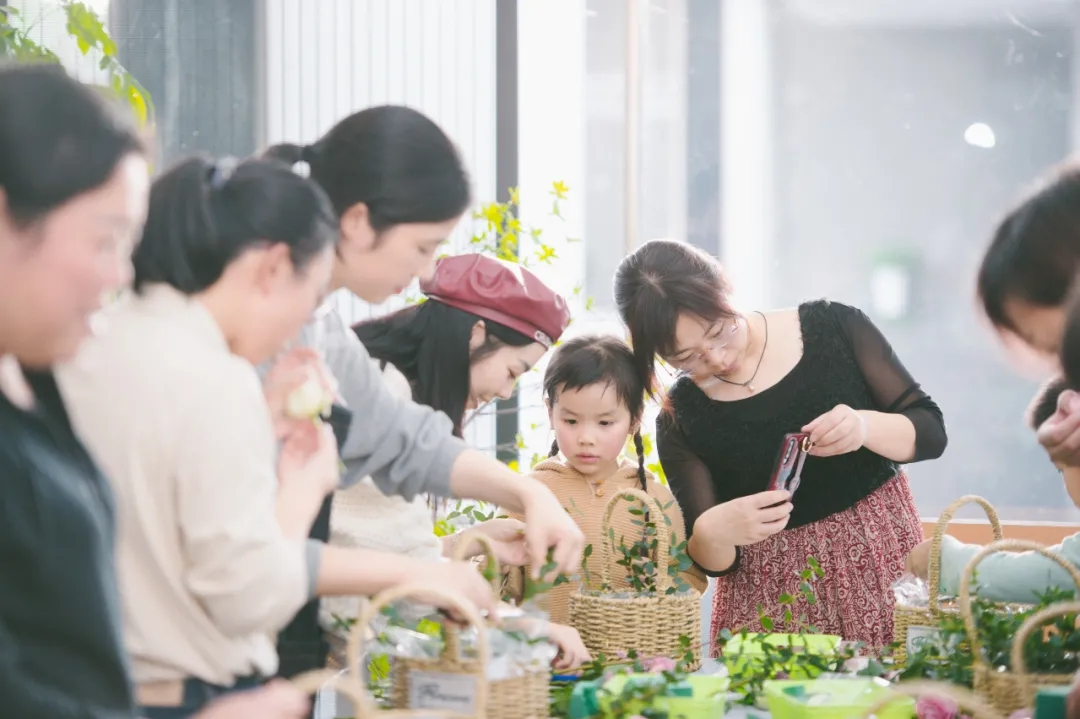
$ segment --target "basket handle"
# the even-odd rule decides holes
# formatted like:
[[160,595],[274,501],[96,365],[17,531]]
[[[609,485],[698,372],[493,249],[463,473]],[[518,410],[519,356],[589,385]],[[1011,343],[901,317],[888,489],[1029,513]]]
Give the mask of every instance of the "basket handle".
[[[610,550],[608,538],[612,516],[618,503],[626,498],[640,500],[648,512],[655,512],[656,518],[666,516],[658,500],[640,489],[632,488],[624,488],[616,491],[607,503],[601,525],[602,543],[600,555],[601,565],[601,575],[603,583],[610,586],[609,555]],[[656,567],[656,584],[658,592],[663,593],[673,585],[668,569],[671,561],[670,550],[670,539],[664,522],[664,528],[658,525],[656,535],[657,543],[655,563]]]
[[947,506],[938,519],[933,530],[929,559],[928,578],[929,610],[936,615],[939,611],[940,592],[941,553],[944,536],[948,527],[957,511],[967,504],[977,504],[983,509],[989,520],[993,535],[994,541],[1001,541],[1004,537],[997,511],[988,500],[976,495],[966,495],[957,499]]
[[969,689],[944,682],[936,681],[918,680],[893,684],[890,688],[898,694],[887,697],[876,703],[863,714],[864,719],[872,717],[881,712],[885,707],[903,697],[919,698],[929,696],[945,697],[956,702],[962,711],[971,713],[974,719],[1003,719],[1002,715]]
[[964,569],[961,578],[959,597],[959,609],[964,622],[974,664],[985,666],[985,662],[982,656],[977,629],[971,610],[971,587],[975,570],[980,562],[989,555],[1003,551],[1034,551],[1056,563],[1068,572],[1080,593],[1080,571],[1073,565],[1058,554],[1038,543],[1032,541],[1012,539],[997,541],[983,547],[969,562]]
[[1024,646],[1030,633],[1047,621],[1055,618],[1072,614],[1080,614],[1080,601],[1069,601],[1056,603],[1043,608],[1026,619],[1021,625],[1013,639],[1011,650],[1011,670],[1018,680],[1027,697],[1029,706],[1034,698],[1034,690],[1027,669],[1024,654]]
[[501,568],[496,553],[494,543],[491,538],[482,532],[477,531],[468,536],[469,530],[465,530],[455,544],[451,558],[456,561],[467,561],[466,550],[475,543],[479,544],[486,561],[494,570],[494,575],[490,582],[494,594],[498,599],[499,591],[499,578],[501,574]]
[[[486,625],[473,604],[457,593],[422,583],[415,582],[399,585],[383,591],[363,606],[357,621],[349,632],[347,647],[347,680],[329,678],[329,681],[355,702],[358,719],[378,714],[388,716],[414,716],[412,711],[400,711],[380,712],[363,687],[363,683],[354,674],[361,666],[364,634],[382,609],[401,599],[437,596],[451,605],[478,631],[475,717],[485,716],[488,692],[486,669],[489,662],[490,648]],[[308,691],[315,681],[323,680],[315,689],[325,686],[328,680],[324,672],[308,672],[293,680],[301,689]],[[421,715],[451,719],[461,719],[468,716],[458,712],[423,710]]]

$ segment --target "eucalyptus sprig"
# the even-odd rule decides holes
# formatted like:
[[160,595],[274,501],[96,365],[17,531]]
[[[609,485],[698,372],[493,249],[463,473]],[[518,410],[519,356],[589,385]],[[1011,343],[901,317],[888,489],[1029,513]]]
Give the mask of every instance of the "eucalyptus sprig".
[[548,592],[555,587],[569,582],[571,578],[561,573],[556,574],[550,582],[544,580],[556,572],[558,565],[554,558],[554,550],[549,548],[545,563],[540,569],[539,575],[540,579],[533,579],[531,573],[525,572],[524,584],[522,596],[522,603],[526,603],[538,596]]
[[[608,527],[608,537],[612,550],[617,558],[615,564],[624,568],[626,581],[634,592],[653,595],[659,591],[657,582],[658,548],[658,531],[669,533],[669,560],[666,571],[672,580],[672,585],[664,592],[669,595],[690,591],[690,585],[681,575],[692,567],[692,562],[687,552],[687,542],[678,540],[668,511],[674,504],[673,500],[661,506],[663,523],[662,530],[652,513],[637,507],[632,507],[627,510],[632,517],[631,524],[641,528],[641,537],[628,545],[624,537],[616,538],[614,527]],[[632,503],[638,501],[630,496],[623,496],[624,501]],[[612,586],[601,586],[601,591],[612,592]]]
[[[818,634],[818,628],[810,624],[805,613],[796,614],[795,609],[800,599],[808,605],[815,605],[818,600],[813,585],[826,574],[815,557],[807,557],[807,566],[798,572],[800,583],[797,595],[782,593],[776,602],[782,608],[779,616],[770,616],[761,604],[757,609],[763,633],[755,633],[744,629],[734,633],[724,628],[718,635],[718,644],[721,649],[737,635],[744,641],[757,638],[761,653],[740,662],[740,655],[724,657],[729,660],[731,691],[743,695],[738,704],[755,705],[763,695],[765,681],[787,678],[795,668],[812,677],[822,673],[847,673],[850,661],[865,654],[866,646],[862,643],[846,643],[825,654],[810,651],[807,635]],[[891,659],[879,657],[868,657],[866,666],[854,673],[858,675],[880,677],[892,672]],[[765,641],[768,634],[775,631],[793,635],[791,644],[776,646]]]

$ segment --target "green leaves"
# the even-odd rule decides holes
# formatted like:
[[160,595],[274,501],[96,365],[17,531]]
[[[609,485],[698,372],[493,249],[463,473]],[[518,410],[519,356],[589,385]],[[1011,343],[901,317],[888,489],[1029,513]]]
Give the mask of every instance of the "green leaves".
[[[718,632],[716,641],[720,648],[725,648],[737,635],[745,642],[756,640],[760,653],[745,656],[726,654],[732,683],[731,690],[745,695],[740,704],[754,705],[762,693],[765,681],[788,676],[795,672],[809,676],[815,676],[827,672],[843,672],[846,662],[863,652],[864,646],[858,643],[844,645],[827,654],[816,654],[810,651],[807,635],[819,633],[818,627],[808,624],[806,613],[795,614],[800,605],[812,605],[818,601],[812,585],[826,574],[814,557],[808,557],[806,567],[795,574],[799,579],[799,591],[795,594],[784,592],[777,597],[776,603],[780,610],[778,616],[771,616],[763,604],[756,607],[762,633],[752,633],[744,628],[737,633],[724,629]],[[859,673],[868,676],[883,676],[890,668],[883,660],[874,659]],[[767,634],[773,632],[791,634],[793,640],[788,644],[778,644],[766,640]]]
[[[569,577],[559,573],[551,582],[532,579],[531,573],[526,573],[524,583],[522,598],[523,603],[527,602],[559,585],[569,583]],[[558,566],[553,557],[554,549],[549,549],[546,558],[545,564],[541,567],[540,576],[545,578],[555,572]]]
[[[616,558],[615,565],[625,568],[625,581],[632,591],[645,594],[659,592],[657,580],[660,559],[657,555],[659,543],[656,512],[648,512],[640,507],[632,506],[626,510],[634,519],[630,520],[631,525],[641,529],[641,538],[629,544],[621,537],[616,541],[614,529],[609,527],[608,536],[612,553]],[[666,575],[672,578],[672,586],[663,591],[665,595],[681,594],[690,590],[691,586],[680,574],[692,568],[692,562],[686,551],[687,541],[678,542],[675,533],[670,530],[672,524],[666,510],[673,506],[673,502],[667,502],[660,513],[665,529],[670,535]],[[623,496],[622,500],[632,503],[640,501],[630,496]],[[608,587],[601,591],[611,591]]]
[[[924,639],[908,657],[901,676],[904,680],[922,678],[945,681],[969,687],[973,686],[973,664],[968,636],[962,619],[956,614],[943,614],[939,621],[936,635]],[[990,666],[1011,669],[1012,642],[1021,624],[1032,614],[1052,604],[1073,599],[1075,592],[1058,589],[1050,589],[1036,596],[1036,604],[1032,606],[1004,608],[990,601],[975,596],[972,602],[972,614],[978,634],[983,657]],[[1058,618],[1048,623],[1045,631],[1033,631],[1023,646],[1028,672],[1047,674],[1072,674],[1080,667],[1080,632],[1075,614]]]
[[[97,13],[83,2],[64,0],[60,6],[66,17],[65,29],[68,35],[74,39],[80,51],[84,56],[94,52],[99,53],[98,68],[107,74],[107,85],[105,89],[127,104],[142,125],[152,121],[153,106],[150,94],[120,63],[117,56],[117,47]],[[21,62],[42,62],[60,64],[58,56],[51,49],[37,43],[30,35],[33,25],[22,20],[17,10],[11,7],[0,7],[0,58],[6,57]]]

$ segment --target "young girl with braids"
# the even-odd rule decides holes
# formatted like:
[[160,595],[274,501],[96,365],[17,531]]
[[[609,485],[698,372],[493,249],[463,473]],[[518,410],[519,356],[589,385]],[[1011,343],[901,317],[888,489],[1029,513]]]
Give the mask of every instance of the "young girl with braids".
[[[602,531],[603,515],[609,500],[617,491],[628,488],[640,489],[657,499],[667,514],[678,543],[686,539],[683,517],[670,490],[646,471],[640,426],[644,409],[645,389],[635,369],[631,349],[615,336],[586,335],[573,338],[556,348],[544,374],[543,391],[555,439],[550,456],[533,467],[531,475],[549,488],[585,534],[586,543],[592,545],[581,580],[593,588],[600,588],[602,545],[611,542]],[[568,623],[568,601],[574,585],[566,583],[554,587],[545,597],[552,622]],[[613,514],[611,523],[616,539],[630,545],[639,539],[643,528],[632,523],[635,516],[621,509]],[[614,554],[608,563],[613,591],[629,590],[625,569],[616,565]],[[696,567],[683,576],[697,589],[704,592],[707,580]],[[622,457],[623,450],[631,436],[636,450],[637,462]],[[641,505],[626,503],[626,509]],[[663,521],[654,519],[660,528]]]

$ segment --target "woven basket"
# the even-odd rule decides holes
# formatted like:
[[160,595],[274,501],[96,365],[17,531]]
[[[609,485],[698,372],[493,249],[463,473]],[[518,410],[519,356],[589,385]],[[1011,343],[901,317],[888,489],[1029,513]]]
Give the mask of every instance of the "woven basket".
[[[902,696],[916,698],[943,697],[956,702],[961,714],[977,719],[1003,719],[1002,715],[977,695],[966,688],[944,682],[919,680],[893,684],[890,688]],[[865,712],[864,719],[870,719],[898,697],[889,697],[877,703]]]
[[913,607],[896,605],[893,612],[894,640],[897,645],[894,657],[899,664],[905,663],[908,654],[913,652],[919,639],[935,634],[942,614],[956,614],[960,611],[955,601],[949,600],[942,602],[940,598],[941,551],[944,535],[956,512],[966,504],[978,504],[985,512],[989,520],[995,541],[1003,540],[1002,530],[996,510],[986,499],[974,495],[966,495],[949,504],[937,521],[932,536],[929,563],[929,603],[927,607]]
[[[488,682],[487,709],[489,716],[501,719],[543,719],[548,716],[550,671],[547,667],[518,676]],[[392,679],[391,702],[395,708],[408,707],[412,678],[414,672],[471,675],[486,671],[487,661],[460,658],[459,632],[458,627],[446,626],[444,630],[445,645],[442,656],[436,659],[394,658],[392,665]],[[482,546],[494,568],[496,578],[500,576],[498,564],[492,543],[486,535],[478,534],[474,539]],[[459,543],[455,550],[455,560],[464,561],[461,555],[469,543]],[[492,584],[497,597],[499,580],[495,579]]]
[[470,602],[454,593],[420,583],[413,583],[398,586],[385,591],[363,605],[360,615],[349,636],[347,651],[349,671],[341,673],[330,670],[318,670],[302,674],[292,679],[292,684],[306,693],[314,694],[324,689],[331,689],[355,703],[356,719],[368,719],[378,716],[406,718],[410,717],[430,719],[482,719],[498,717],[499,713],[489,714],[487,683],[482,672],[473,672],[474,679],[473,713],[425,709],[397,709],[381,712],[365,689],[364,677],[356,676],[355,669],[364,667],[362,649],[364,634],[382,609],[403,598],[438,596],[452,605],[463,618],[478,630],[478,666],[487,666],[489,646],[486,626],[475,608]]
[[[663,656],[680,661],[688,650],[693,652],[694,660],[686,666],[688,671],[696,670],[700,665],[701,622],[700,617],[700,593],[694,589],[678,595],[664,593],[674,585],[668,569],[671,561],[669,532],[658,530],[655,562],[657,594],[622,598],[607,594],[594,594],[579,590],[571,594],[569,601],[569,621],[579,632],[587,649],[594,657],[601,655],[613,659],[634,650],[639,657]],[[638,500],[657,518],[665,514],[657,499],[638,489],[626,488],[615,493],[606,506],[601,529],[605,540],[602,544],[600,557],[603,585],[610,586],[608,534],[612,515],[620,501],[627,497]],[[689,648],[680,644],[679,636],[687,636],[691,639]]]
[[971,588],[973,575],[977,566],[985,557],[1000,551],[1035,551],[1058,564],[1068,572],[1080,593],[1080,571],[1061,556],[1038,543],[1021,540],[1003,540],[986,546],[973,557],[965,568],[961,581],[959,603],[973,660],[974,690],[1002,713],[1008,715],[1019,709],[1031,706],[1037,688],[1072,684],[1075,674],[1027,674],[1023,653],[1023,645],[1031,631],[1043,621],[1068,612],[1064,608],[1080,606],[1075,603],[1062,603],[1045,608],[1028,618],[1021,626],[1013,640],[1010,659],[1011,671],[1002,671],[988,665],[983,656],[975,623],[971,610]]

